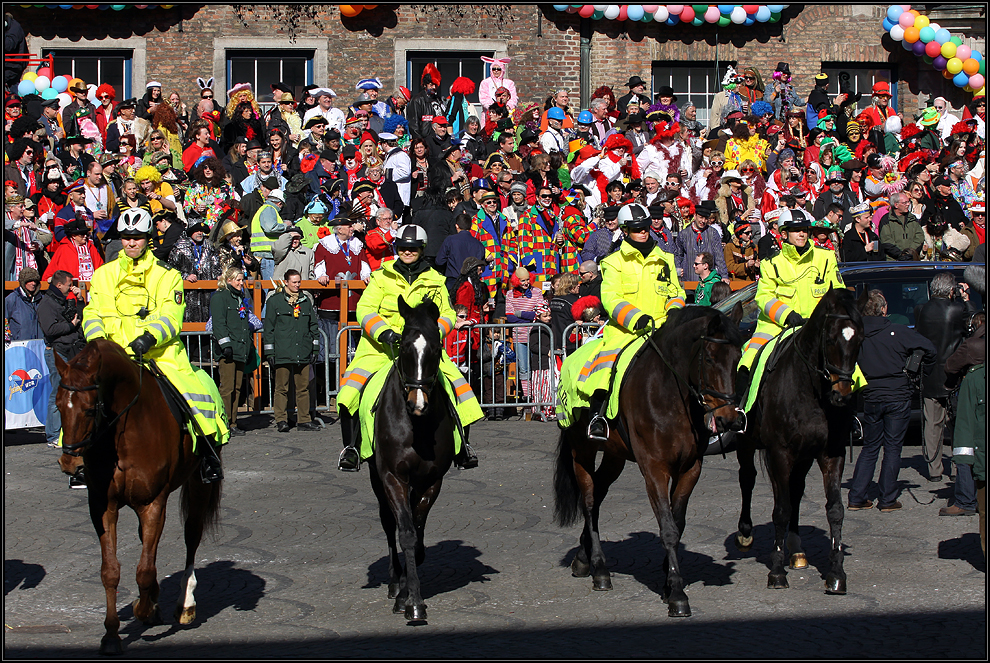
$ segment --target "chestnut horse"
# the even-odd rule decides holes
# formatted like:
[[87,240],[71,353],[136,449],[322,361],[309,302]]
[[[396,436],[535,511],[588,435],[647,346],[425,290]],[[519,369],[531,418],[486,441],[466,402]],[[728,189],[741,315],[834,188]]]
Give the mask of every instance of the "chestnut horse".
[[[677,548],[684,530],[688,500],[701,474],[702,462],[712,434],[743,429],[745,420],[738,409],[736,396],[728,394],[735,384],[735,368],[741,356],[742,337],[738,327],[743,311],[737,304],[731,317],[708,307],[693,306],[671,312],[666,322],[630,362],[619,395],[619,415],[604,446],[587,438],[589,418],[587,411],[560,435],[555,473],[555,517],[560,526],[573,525],[582,514],[585,524],[571,568],[575,577],[593,576],[593,589],[601,591],[613,589],[599,538],[599,512],[610,485],[619,477],[627,460],[637,463],[646,483],[647,492],[658,523],[666,557],[666,580],[662,595],[671,617],[691,616],[677,557]],[[603,452],[601,464],[595,469],[596,453]]]
[[77,356],[67,363],[56,354],[56,366],[61,379],[56,401],[63,421],[63,454],[58,464],[69,474],[77,467],[80,453],[85,469],[91,518],[99,538],[102,556],[101,577],[106,593],[105,634],[101,641],[100,654],[123,654],[116,601],[121,568],[116,554],[118,512],[121,507],[130,506],[138,516],[142,549],[136,577],[140,592],[133,611],[136,618],[148,625],[162,624],[156,565],[157,548],[164,527],[166,506],[170,493],[181,486],[181,507],[185,521],[186,560],[175,617],[181,624],[195,621],[195,554],[205,530],[218,524],[222,482],[203,484],[199,476],[200,457],[193,452],[193,439],[173,416],[161,390],[149,369],[134,361],[118,344],[106,339],[91,340]]

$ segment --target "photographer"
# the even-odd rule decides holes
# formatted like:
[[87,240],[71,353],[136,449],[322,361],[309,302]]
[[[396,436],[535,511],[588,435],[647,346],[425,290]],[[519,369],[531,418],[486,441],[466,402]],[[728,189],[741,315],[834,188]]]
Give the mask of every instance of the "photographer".
[[[54,356],[56,352],[65,361],[69,361],[81,350],[86,342],[80,328],[82,316],[81,290],[73,281],[72,273],[64,270],[58,270],[52,275],[50,286],[37,308],[38,321],[45,339],[45,359],[48,366],[51,384],[51,390],[45,429],[48,444],[53,447],[57,445],[61,427],[60,414],[55,403],[60,376],[56,368]],[[71,291],[73,298],[67,298]]]
[[948,421],[947,411],[950,392],[945,387],[945,361],[958,347],[965,335],[970,310],[967,284],[957,285],[955,278],[950,272],[941,272],[934,277],[929,285],[930,299],[916,311],[916,330],[935,344],[937,355],[936,366],[929,377],[922,380],[925,458],[928,463],[929,482],[942,481],[942,455],[943,433]]
[[863,319],[865,337],[860,353],[859,365],[869,382],[864,392],[863,447],[855,467],[848,496],[848,510],[872,509],[874,503],[866,497],[881,448],[884,454],[879,479],[880,494],[877,506],[883,513],[900,509],[901,505],[897,500],[897,478],[900,466],[901,450],[910,419],[910,407],[912,391],[911,373],[930,373],[934,366],[937,351],[931,341],[909,327],[893,323],[887,317],[887,303],[882,292],[875,289],[870,291]]

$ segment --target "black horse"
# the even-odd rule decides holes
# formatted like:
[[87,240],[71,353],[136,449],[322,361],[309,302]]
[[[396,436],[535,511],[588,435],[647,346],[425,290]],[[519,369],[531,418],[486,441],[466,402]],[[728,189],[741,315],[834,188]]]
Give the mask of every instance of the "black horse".
[[[579,515],[584,515],[584,529],[571,567],[574,577],[593,576],[593,589],[606,591],[612,588],[599,537],[599,512],[610,485],[619,477],[627,460],[637,462],[644,479],[666,553],[666,582],[662,593],[670,616],[690,616],[691,612],[677,560],[677,548],[684,529],[687,502],[700,476],[703,458],[712,434],[742,429],[744,420],[736,406],[738,401],[726,392],[733,388],[742,339],[738,326],[743,310],[737,305],[731,317],[707,307],[690,307],[672,312],[660,330],[654,332],[627,369],[619,398],[619,414],[604,446],[588,439],[589,413],[584,413],[573,425],[561,432],[555,471],[555,518],[560,526],[574,525]],[[602,462],[595,470],[596,453],[603,452]]]
[[768,581],[768,588],[787,588],[785,561],[785,536],[792,569],[802,569],[808,565],[798,532],[800,501],[804,493],[806,475],[816,460],[823,474],[826,498],[826,512],[831,538],[830,569],[825,578],[826,594],[846,594],[846,580],[841,549],[841,531],[844,513],[840,492],[845,450],[853,427],[852,379],[864,333],[861,312],[866,303],[866,290],[858,301],[850,290],[836,289],[828,292],[819,302],[806,324],[774,352],[772,370],[768,368],[751,414],[749,431],[739,439],[737,454],[742,505],[735,542],[738,550],[747,551],[752,545],[751,498],[757,474],[753,459],[756,449],[762,449],[774,496],[773,522],[775,527],[775,542]]
[[[438,323],[440,311],[430,298],[412,309],[400,295],[397,306],[405,322],[397,358],[385,382],[377,405],[375,431],[375,450],[371,465],[371,483],[379,502],[381,523],[387,537],[389,552],[389,598],[396,598],[393,613],[404,613],[407,621],[426,621],[426,606],[422,599],[416,567],[425,559],[424,530],[428,514],[440,491],[443,479],[454,459],[456,415],[440,378],[440,364],[443,348]],[[396,529],[405,560],[404,568],[396,546]]]

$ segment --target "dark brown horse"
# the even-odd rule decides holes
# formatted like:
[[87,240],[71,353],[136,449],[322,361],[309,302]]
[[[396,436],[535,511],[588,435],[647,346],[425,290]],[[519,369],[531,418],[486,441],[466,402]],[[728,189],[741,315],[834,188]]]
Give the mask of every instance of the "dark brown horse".
[[100,541],[102,556],[101,577],[106,593],[105,632],[99,653],[111,655],[123,653],[116,601],[121,568],[116,554],[118,511],[128,505],[137,513],[142,550],[136,576],[140,596],[134,605],[134,616],[149,626],[163,623],[158,603],[159,593],[156,565],[157,548],[165,523],[166,503],[171,492],[182,486],[181,506],[185,519],[186,565],[175,615],[180,624],[189,624],[195,620],[195,554],[205,529],[217,525],[222,483],[202,484],[199,474],[200,457],[193,453],[193,440],[174,418],[151,371],[132,360],[118,344],[102,338],[92,341],[68,364],[56,355],[56,364],[61,380],[56,402],[62,417],[64,452],[58,463],[69,474],[77,467],[80,453],[84,463],[88,488],[90,515]]
[[[393,613],[403,613],[410,622],[426,622],[426,605],[422,599],[417,568],[425,559],[424,532],[428,514],[441,490],[443,479],[454,459],[454,431],[456,424],[452,404],[442,384],[440,365],[443,346],[438,326],[439,308],[428,298],[414,308],[409,307],[400,295],[397,307],[405,322],[396,361],[385,381],[377,407],[374,455],[370,462],[372,486],[379,502],[381,523],[387,537],[389,554],[389,598],[395,598]],[[396,544],[396,529],[405,561],[403,566]]]
[[[576,578],[592,575],[594,590],[610,590],[612,586],[599,536],[599,512],[610,485],[619,477],[626,461],[637,462],[646,483],[647,492],[658,523],[666,557],[666,581],[662,595],[671,617],[691,615],[677,558],[677,548],[684,529],[687,503],[701,473],[703,459],[711,434],[741,429],[744,421],[736,406],[737,400],[727,393],[733,388],[742,339],[738,326],[743,311],[738,305],[730,317],[709,307],[691,307],[673,312],[628,366],[620,394],[618,419],[612,427],[606,444],[600,445],[587,437],[588,412],[561,433],[555,472],[555,517],[560,526],[574,525],[579,515],[584,515],[584,528],[571,569]],[[596,453],[604,452],[599,467],[595,469]]]
[[858,303],[851,290],[839,289],[829,291],[819,302],[806,324],[775,351],[774,368],[768,369],[761,385],[751,386],[760,390],[751,413],[749,431],[740,437],[737,453],[742,506],[735,542],[740,551],[748,551],[753,543],[751,509],[752,494],[757,474],[754,462],[755,450],[762,449],[774,496],[773,522],[775,529],[775,541],[768,580],[768,588],[787,588],[785,538],[792,569],[802,569],[809,565],[798,534],[800,500],[804,494],[806,475],[816,461],[823,474],[831,541],[830,568],[825,578],[826,594],[846,594],[846,580],[841,549],[841,533],[844,511],[840,493],[845,449],[850,442],[854,413],[851,406],[852,378],[864,334],[861,312],[866,303],[866,290]]

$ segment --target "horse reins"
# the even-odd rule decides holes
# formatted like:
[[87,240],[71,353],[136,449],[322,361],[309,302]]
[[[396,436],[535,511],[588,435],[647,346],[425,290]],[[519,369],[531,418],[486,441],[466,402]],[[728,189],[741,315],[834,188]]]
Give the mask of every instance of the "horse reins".
[[[821,368],[812,364],[802,351],[796,353],[813,372],[818,374],[826,381],[830,383],[830,388],[842,381],[853,383],[853,372],[844,370],[828,361],[826,350],[826,325],[822,325],[819,342],[822,367]],[[845,314],[835,314],[829,313],[824,317],[839,320],[852,320],[852,316]]]
[[[106,406],[98,393],[93,427],[87,437],[73,444],[63,445],[63,453],[71,456],[78,457],[80,453],[73,453],[79,449],[84,449],[95,442],[100,425],[100,416],[106,412]],[[143,384],[144,365],[137,361],[139,368],[139,374],[138,389],[130,403],[106,425],[102,427],[104,432],[110,430],[119,420],[137,401],[140,396]],[[100,386],[99,382],[85,387],[77,387],[64,384],[60,381],[58,387],[71,392],[82,392],[98,390]]]

